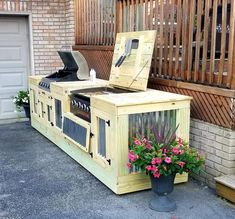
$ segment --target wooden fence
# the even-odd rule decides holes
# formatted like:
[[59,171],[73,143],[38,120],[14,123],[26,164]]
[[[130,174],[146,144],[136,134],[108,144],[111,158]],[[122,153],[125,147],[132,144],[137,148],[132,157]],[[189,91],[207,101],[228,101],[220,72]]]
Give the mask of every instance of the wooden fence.
[[80,45],[98,45],[107,46],[114,45],[114,41],[116,32],[120,32],[149,30],[153,29],[157,31],[157,36],[151,71],[151,77],[156,78],[162,78],[210,85],[227,88],[231,88],[235,89],[235,33],[235,2],[228,0],[121,0],[117,1],[111,0],[76,0],[77,15],[76,20],[76,43]]
[[89,45],[113,45],[115,40],[116,32],[116,0],[75,0],[76,16],[76,44]]

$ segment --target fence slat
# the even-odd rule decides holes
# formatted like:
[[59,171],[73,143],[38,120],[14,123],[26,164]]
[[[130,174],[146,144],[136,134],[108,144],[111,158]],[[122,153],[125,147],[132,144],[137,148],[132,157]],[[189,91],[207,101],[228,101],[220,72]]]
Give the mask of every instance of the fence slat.
[[235,46],[234,42],[235,38],[235,2],[233,1],[231,1],[231,5],[230,20],[230,25],[229,42],[228,60],[228,72],[226,85],[229,89],[231,87],[231,83],[232,75],[233,71],[235,74],[235,71],[233,69],[233,61],[235,58],[233,54],[235,50]]
[[184,18],[182,23],[182,52],[181,59],[182,57],[181,64],[181,79],[184,80],[185,78],[186,63],[187,51],[187,35],[188,27],[187,29],[188,15],[188,9],[189,11],[188,4],[188,0],[183,0],[183,18]]
[[219,72],[217,82],[218,85],[222,83],[223,77],[224,60],[225,58],[226,41],[226,29],[227,23],[226,25],[227,17],[227,0],[223,0],[222,17],[222,30],[221,35],[222,33],[221,40],[221,48],[220,55]]
[[189,27],[188,44],[188,52],[187,69],[187,81],[191,81],[192,64],[192,60],[193,44],[193,37],[194,25],[195,13],[195,9],[196,1],[194,0],[190,0],[190,12],[189,23]]
[[201,28],[202,15],[204,0],[200,0],[202,1],[198,1],[197,8],[197,26],[196,39],[196,43],[195,60],[195,66],[193,80],[195,82],[197,82],[199,77],[199,66],[200,56],[201,40],[201,33],[202,35]]
[[149,29],[148,22],[148,0],[145,0],[145,30],[148,30]]
[[168,72],[167,68],[168,66],[167,67],[168,61],[168,35],[169,23],[169,19],[168,21],[169,16],[168,11],[169,13],[168,5],[168,1],[165,1],[164,8],[164,15],[165,19],[162,21],[165,23],[164,28],[164,68],[165,76],[167,76]]
[[160,37],[159,52],[159,74],[161,77],[162,73],[162,63],[163,59],[162,61],[163,55],[163,24],[164,8],[164,1],[162,0],[160,0]]
[[204,32],[203,49],[203,59],[202,68],[201,81],[202,83],[205,82],[206,74],[207,56],[208,40],[208,34],[209,30],[208,32],[209,26],[209,12],[210,4],[210,0],[206,0],[205,4],[205,8],[204,25]]
[[156,78],[157,72],[157,66],[158,60],[157,62],[158,43],[158,17],[159,11],[158,13],[159,4],[158,0],[155,0],[155,29],[157,33],[156,34],[155,46],[154,51],[154,75]]
[[178,79],[179,73],[179,53],[180,47],[181,31],[181,7],[182,3],[181,5],[181,0],[178,0],[177,11],[177,22],[176,39],[176,44],[175,65],[175,78]]
[[150,0],[150,4],[149,11],[150,9],[150,14],[149,19],[150,17],[149,21],[150,19],[149,23],[150,21],[150,30],[154,29],[153,28],[153,0]]
[[170,43],[169,58],[169,75],[171,79],[172,77],[173,69],[172,69],[173,53],[173,48],[174,32],[174,14],[175,16],[174,10],[175,4],[175,0],[172,0],[171,4],[170,17],[171,15],[170,20]]
[[210,63],[209,80],[210,85],[213,81],[213,77],[215,69],[215,57],[216,41],[216,33],[217,17],[217,10],[218,4],[217,0],[214,0],[213,5],[213,15],[212,19],[211,41],[210,58]]

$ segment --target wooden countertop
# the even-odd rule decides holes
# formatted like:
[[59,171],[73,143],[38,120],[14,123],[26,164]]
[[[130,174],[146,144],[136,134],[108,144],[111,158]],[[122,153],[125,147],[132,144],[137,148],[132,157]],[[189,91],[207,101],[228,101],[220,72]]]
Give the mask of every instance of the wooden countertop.
[[192,98],[193,97],[182,95],[156,90],[151,89],[147,89],[147,91],[135,92],[131,93],[113,94],[109,94],[92,96],[91,98],[94,98],[108,103],[117,106],[140,105],[143,104],[159,103],[164,102],[180,101],[191,100]]

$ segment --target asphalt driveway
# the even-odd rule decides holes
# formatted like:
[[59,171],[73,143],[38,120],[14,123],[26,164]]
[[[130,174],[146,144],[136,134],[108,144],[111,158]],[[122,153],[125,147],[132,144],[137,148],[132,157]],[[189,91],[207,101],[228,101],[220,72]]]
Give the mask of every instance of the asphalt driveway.
[[144,219],[153,218],[167,218],[171,219],[190,218],[205,218],[222,219],[235,218],[235,206],[216,196],[214,191],[195,181],[191,180],[188,183],[176,185],[172,197],[176,200],[178,207],[176,211],[169,213],[162,213],[156,212],[148,208],[148,202],[154,194],[149,190],[120,196],[116,195],[87,171],[47,139],[31,127],[29,122],[17,122],[19,123],[0,125],[0,219],[42,219],[46,218],[50,219],[79,218],[115,218],[119,219],[138,218]]

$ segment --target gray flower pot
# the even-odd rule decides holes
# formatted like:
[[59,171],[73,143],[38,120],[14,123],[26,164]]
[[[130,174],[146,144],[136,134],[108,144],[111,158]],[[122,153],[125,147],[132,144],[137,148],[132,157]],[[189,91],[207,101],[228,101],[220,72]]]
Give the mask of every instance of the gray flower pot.
[[168,193],[169,195],[172,191],[173,193],[174,185],[175,174],[173,175],[166,176],[162,176],[159,178],[155,178],[152,176],[150,176],[152,188],[152,190],[155,194],[155,197],[150,201],[149,206],[151,209],[156,211],[163,212],[167,212],[174,211],[177,207],[175,201],[169,198],[168,195]]

